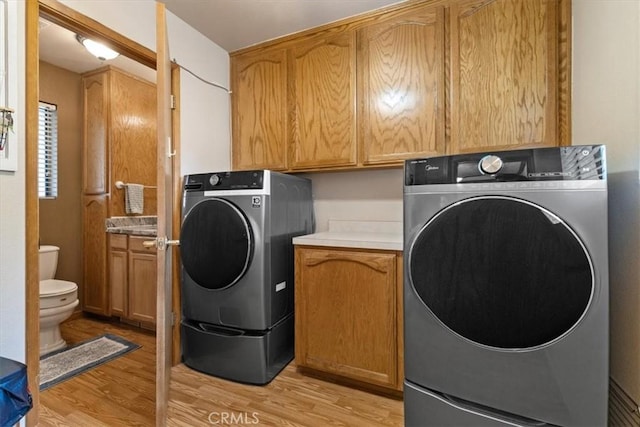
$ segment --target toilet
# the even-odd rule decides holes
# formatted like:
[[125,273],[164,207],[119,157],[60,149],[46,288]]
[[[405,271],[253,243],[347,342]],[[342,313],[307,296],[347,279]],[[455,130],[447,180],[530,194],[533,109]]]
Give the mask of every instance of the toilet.
[[57,267],[59,247],[48,245],[42,245],[39,250],[39,271],[40,275],[39,294],[40,308],[39,312],[40,326],[40,356],[65,347],[66,343],[60,333],[60,323],[69,318],[79,303],[77,295],[77,285],[72,282],[54,279]]

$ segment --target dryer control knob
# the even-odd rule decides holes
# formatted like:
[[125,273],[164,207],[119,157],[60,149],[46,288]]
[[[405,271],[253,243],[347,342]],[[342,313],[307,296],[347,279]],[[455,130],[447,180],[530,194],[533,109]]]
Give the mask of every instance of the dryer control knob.
[[498,172],[502,169],[503,165],[503,161],[500,157],[493,155],[487,155],[480,160],[479,164],[479,168],[482,173],[487,174],[494,174]]
[[219,184],[221,180],[220,181],[220,177],[216,174],[214,174],[210,176],[209,181],[212,186],[215,186]]

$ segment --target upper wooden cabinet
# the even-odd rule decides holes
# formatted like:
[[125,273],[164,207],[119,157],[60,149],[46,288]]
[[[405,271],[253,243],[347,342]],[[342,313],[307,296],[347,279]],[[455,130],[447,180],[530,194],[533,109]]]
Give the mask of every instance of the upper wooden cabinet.
[[358,32],[358,96],[360,104],[359,128],[361,163],[366,165],[426,156],[443,155],[445,151],[444,89],[445,85],[444,7],[424,7],[410,13],[392,17],[365,27]]
[[83,130],[84,134],[83,155],[83,194],[102,194],[108,192],[107,185],[107,143],[109,80],[104,72],[83,77],[83,102],[84,110]]
[[286,50],[281,49],[257,54],[232,58],[232,95],[233,139],[233,169],[262,169],[283,170],[287,168],[287,98],[286,94],[287,74]]
[[558,24],[559,2],[552,0],[541,1],[515,0],[467,1],[453,2],[450,9],[450,23],[451,73],[452,85],[450,110],[451,120],[451,153],[458,153],[519,148],[527,146],[558,146],[557,124],[558,80]]
[[[232,53],[232,81],[234,85],[233,138],[234,167],[245,169],[268,167],[291,171],[400,166],[405,159],[451,154],[570,144],[570,0],[425,0],[396,5]],[[285,163],[263,161],[267,149],[284,155]],[[269,74],[256,65],[266,61],[261,55],[272,56]],[[284,112],[281,99],[288,99]],[[251,73],[270,78],[250,77]],[[283,115],[285,131],[280,125]]]
[[356,118],[355,97],[356,91],[355,32],[349,31],[336,36],[316,38],[298,44],[291,49],[289,55],[290,78],[291,146],[290,168],[295,169],[356,165]]

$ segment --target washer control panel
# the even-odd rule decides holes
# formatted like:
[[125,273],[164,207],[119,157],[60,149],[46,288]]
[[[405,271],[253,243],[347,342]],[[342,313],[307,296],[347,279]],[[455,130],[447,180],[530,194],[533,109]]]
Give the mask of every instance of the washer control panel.
[[257,170],[255,171],[235,171],[215,172],[189,175],[185,177],[184,188],[185,191],[233,190],[254,189],[263,189],[264,185],[264,180],[265,170]]
[[606,179],[605,145],[594,145],[592,146],[575,146],[544,148],[465,154],[409,160],[405,161],[405,185],[460,184],[471,183],[558,181],[594,181]]

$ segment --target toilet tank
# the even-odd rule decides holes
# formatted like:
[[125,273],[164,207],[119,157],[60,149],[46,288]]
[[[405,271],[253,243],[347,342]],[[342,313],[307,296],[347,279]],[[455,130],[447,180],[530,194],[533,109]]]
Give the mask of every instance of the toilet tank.
[[42,245],[39,249],[39,271],[40,281],[48,279],[54,279],[56,271],[58,259],[59,247],[50,245]]

